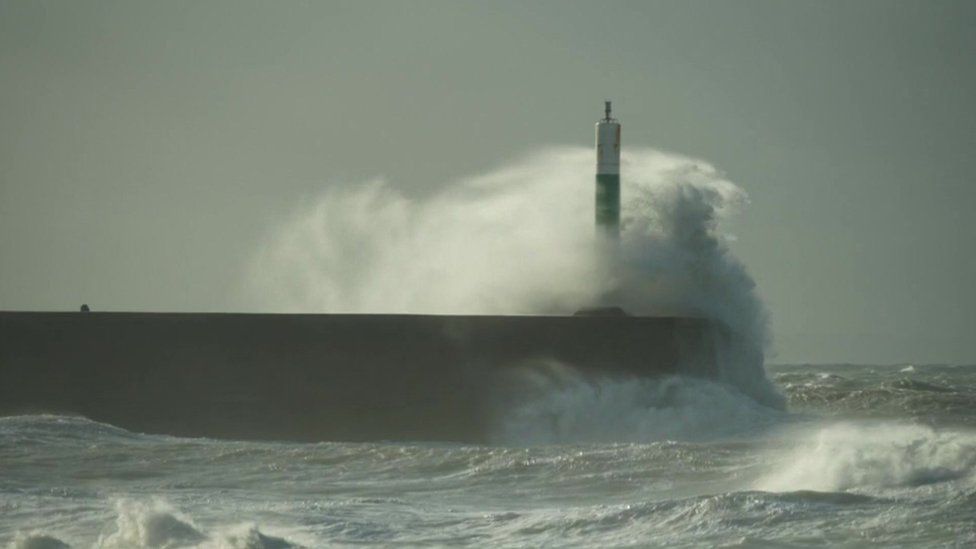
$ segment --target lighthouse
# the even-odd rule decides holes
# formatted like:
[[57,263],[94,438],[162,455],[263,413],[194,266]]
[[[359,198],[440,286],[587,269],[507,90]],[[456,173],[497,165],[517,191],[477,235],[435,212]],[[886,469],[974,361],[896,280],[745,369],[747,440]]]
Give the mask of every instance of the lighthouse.
[[620,230],[620,206],[621,202],[620,185],[620,152],[621,124],[611,116],[611,100],[605,102],[605,117],[596,123],[596,164],[595,221],[598,234],[608,240],[615,241],[619,240]]

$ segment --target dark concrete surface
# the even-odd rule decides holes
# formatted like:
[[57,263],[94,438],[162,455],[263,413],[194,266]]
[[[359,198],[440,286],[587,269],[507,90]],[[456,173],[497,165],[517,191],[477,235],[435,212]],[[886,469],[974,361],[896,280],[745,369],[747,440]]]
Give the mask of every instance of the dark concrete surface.
[[716,375],[718,346],[728,333],[706,319],[667,317],[565,316],[314,315],[194,313],[94,313],[0,312],[0,414],[72,413],[140,432],[224,438],[316,441],[323,440],[439,440],[485,442],[498,407],[511,406],[513,373],[553,362],[570,366],[588,375],[647,376],[674,373],[703,376]]

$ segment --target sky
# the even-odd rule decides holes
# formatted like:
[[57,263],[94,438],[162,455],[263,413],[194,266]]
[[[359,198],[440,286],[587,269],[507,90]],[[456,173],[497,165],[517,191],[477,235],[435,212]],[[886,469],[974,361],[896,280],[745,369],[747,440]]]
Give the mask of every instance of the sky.
[[489,171],[542,146],[591,145],[603,98],[611,98],[624,127],[624,146],[646,146],[706,159],[749,193],[752,202],[728,229],[737,236],[732,249],[752,273],[773,319],[772,362],[976,363],[976,104],[976,3],[943,1],[533,2],[402,1],[297,2],[0,1],[0,310],[75,310],[84,301],[97,310],[217,311],[240,309],[234,290],[243,267],[271,226],[330,184],[386,177],[410,196],[425,196],[459,178]]

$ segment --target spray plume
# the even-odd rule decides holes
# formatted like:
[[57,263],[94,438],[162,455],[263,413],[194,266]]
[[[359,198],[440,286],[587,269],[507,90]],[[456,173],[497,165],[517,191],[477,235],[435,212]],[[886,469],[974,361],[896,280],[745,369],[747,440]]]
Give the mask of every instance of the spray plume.
[[648,149],[632,150],[623,155],[624,201],[619,261],[605,261],[593,227],[592,151],[576,147],[546,150],[485,175],[460,180],[422,201],[407,198],[383,180],[329,190],[272,234],[250,266],[249,295],[259,297],[256,308],[286,312],[492,314],[571,314],[610,295],[630,314],[691,314],[721,321],[746,343],[728,353],[728,360],[744,363],[722,368],[727,381],[754,396],[771,393],[762,368],[762,352],[767,342],[767,317],[750,275],[728,250],[718,223],[748,200],[744,192],[704,161]]

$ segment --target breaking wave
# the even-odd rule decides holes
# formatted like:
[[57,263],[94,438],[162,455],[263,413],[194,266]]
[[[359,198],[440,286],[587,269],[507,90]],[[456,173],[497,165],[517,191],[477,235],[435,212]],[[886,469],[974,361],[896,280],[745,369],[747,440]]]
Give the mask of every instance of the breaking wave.
[[[197,525],[189,518],[164,501],[138,501],[125,499],[116,503],[116,518],[113,524],[105,526],[109,533],[101,534],[92,546],[98,549],[164,549],[175,548],[222,549],[298,549],[302,547],[283,538],[266,535],[253,525],[247,524],[215,529],[208,533]],[[58,537],[38,532],[27,533],[21,532],[16,535],[10,544],[10,549],[67,549],[74,546]]]
[[783,419],[785,414],[761,405],[732,386],[703,379],[674,376],[662,378],[629,378],[589,377],[557,363],[516,372],[517,386],[502,405],[503,413],[499,414],[493,434],[496,443],[525,445],[579,443],[681,441],[696,441],[728,438],[756,432]]
[[720,230],[720,222],[748,201],[745,193],[712,166],[700,160],[647,149],[630,151],[623,156],[623,207],[621,243],[617,260],[609,260],[596,240],[593,224],[592,150],[563,147],[542,152],[485,175],[463,179],[424,199],[409,198],[383,179],[352,187],[334,186],[275,230],[252,260],[245,285],[247,298],[256,310],[290,312],[488,314],[571,314],[585,306],[612,304],[638,315],[670,314],[704,316],[724,324],[737,336],[723,353],[719,379],[768,405],[783,405],[763,371],[763,353],[768,343],[768,318],[751,277],[725,244],[731,237]]
[[939,430],[916,424],[885,422],[866,423],[841,422],[822,426],[812,433],[799,435],[794,443],[795,448],[784,456],[781,465],[762,478],[756,488],[772,491],[815,490],[820,491],[865,490],[912,488],[954,481],[971,482],[976,474],[976,433],[956,430]]

